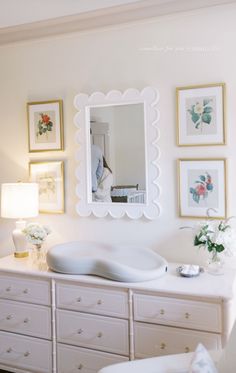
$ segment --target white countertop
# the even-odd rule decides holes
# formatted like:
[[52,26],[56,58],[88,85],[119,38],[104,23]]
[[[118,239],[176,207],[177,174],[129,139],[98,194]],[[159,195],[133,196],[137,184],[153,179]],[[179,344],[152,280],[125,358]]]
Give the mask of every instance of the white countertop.
[[20,259],[16,258],[12,255],[1,258],[0,259],[0,273],[19,274],[64,280],[77,281],[81,283],[118,287],[127,289],[151,291],[162,293],[175,295],[211,298],[226,300],[232,299],[236,292],[236,270],[231,268],[225,268],[225,273],[222,275],[213,275],[205,272],[194,278],[185,278],[177,274],[176,269],[180,264],[174,263],[168,263],[168,272],[163,276],[151,281],[130,283],[113,281],[96,276],[84,275],[71,275],[55,273],[47,269],[45,264],[44,268],[40,268],[32,262],[31,257]]

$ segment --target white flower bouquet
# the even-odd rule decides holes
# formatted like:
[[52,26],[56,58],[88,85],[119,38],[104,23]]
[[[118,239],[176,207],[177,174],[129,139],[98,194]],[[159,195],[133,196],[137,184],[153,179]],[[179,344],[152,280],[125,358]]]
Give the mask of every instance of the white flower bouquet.
[[27,241],[31,243],[36,245],[40,245],[45,241],[47,236],[51,233],[51,231],[47,226],[41,225],[38,223],[29,223],[23,231],[24,235],[25,234]]
[[208,250],[212,255],[223,252],[225,255],[230,256],[234,255],[236,250],[236,233],[234,229],[229,225],[229,219],[225,221],[213,222],[212,220],[201,222],[197,224],[194,230],[194,246],[202,247]]

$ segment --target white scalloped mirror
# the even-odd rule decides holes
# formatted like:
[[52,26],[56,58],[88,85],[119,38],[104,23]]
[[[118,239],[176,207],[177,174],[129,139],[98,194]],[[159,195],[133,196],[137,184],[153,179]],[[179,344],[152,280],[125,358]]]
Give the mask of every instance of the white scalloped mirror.
[[159,132],[157,125],[159,118],[159,112],[156,107],[159,97],[159,93],[155,88],[147,87],[140,92],[135,89],[128,89],[123,94],[119,91],[111,91],[106,95],[100,92],[95,92],[91,96],[81,93],[75,97],[74,104],[78,112],[75,116],[75,124],[78,129],[76,136],[78,147],[77,156],[78,166],[76,170],[77,184],[77,195],[79,199],[76,208],[79,215],[88,216],[92,213],[98,217],[103,217],[108,214],[118,219],[126,214],[131,218],[139,218],[145,216],[150,219],[156,219],[160,214],[160,207],[158,202],[159,194],[159,188],[157,181],[160,172],[158,164],[159,150],[157,143]]

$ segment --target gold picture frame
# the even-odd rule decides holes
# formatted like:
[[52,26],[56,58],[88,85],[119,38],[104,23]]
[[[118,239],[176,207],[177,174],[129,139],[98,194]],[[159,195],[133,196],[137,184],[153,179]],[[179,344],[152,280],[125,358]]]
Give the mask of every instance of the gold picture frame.
[[64,149],[63,128],[63,100],[49,100],[51,101],[31,102],[27,103],[28,134],[29,152],[56,151]]
[[176,88],[176,111],[177,133],[177,146],[198,146],[221,145],[226,145],[225,100],[225,83],[214,83],[214,84],[179,87]]
[[65,209],[64,194],[64,161],[46,161],[44,162],[29,162],[29,174],[31,182],[37,182],[39,185],[39,212],[44,213],[60,214],[64,213]]
[[211,211],[211,219],[225,219],[227,216],[227,160],[224,158],[184,158],[177,161],[178,165],[177,169],[178,171],[178,196],[179,216],[186,218],[208,218],[208,211]]

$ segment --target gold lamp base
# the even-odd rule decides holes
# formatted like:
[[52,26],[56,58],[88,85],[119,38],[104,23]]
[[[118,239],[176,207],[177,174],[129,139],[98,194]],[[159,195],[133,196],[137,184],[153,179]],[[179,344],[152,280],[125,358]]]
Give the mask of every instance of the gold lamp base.
[[27,251],[21,251],[23,252],[19,251],[18,252],[14,252],[14,257],[17,258],[21,258],[28,257],[29,256],[29,252]]

